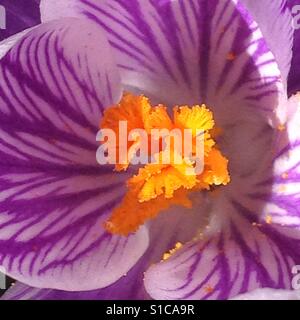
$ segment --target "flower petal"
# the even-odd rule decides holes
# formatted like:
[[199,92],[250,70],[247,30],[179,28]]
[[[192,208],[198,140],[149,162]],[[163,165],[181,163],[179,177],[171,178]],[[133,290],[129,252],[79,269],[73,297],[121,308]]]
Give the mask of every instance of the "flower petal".
[[287,226],[300,230],[300,143],[300,136],[299,132],[300,122],[300,93],[289,99],[289,108],[291,115],[289,120],[285,127],[278,131],[276,141],[277,143],[273,158],[273,168],[272,177],[267,177],[259,184],[264,187],[272,185],[272,192],[268,195],[261,192],[256,192],[256,196],[262,200],[266,200],[268,204],[264,207],[262,219],[268,219],[270,223]]
[[242,0],[242,2],[250,12],[254,19],[257,23],[271,51],[274,55],[277,63],[281,72],[282,77],[285,84],[286,85],[287,80],[291,65],[293,41],[293,35],[294,31],[291,23],[292,19],[288,4],[290,4],[290,0],[279,1],[265,0],[256,1],[250,0]]
[[43,0],[41,4],[42,21],[48,21],[60,15],[85,15],[105,30],[114,49],[124,82],[128,86],[135,87],[156,97],[162,102],[172,104],[193,104],[201,102],[207,103],[215,112],[217,120],[223,125],[234,118],[239,118],[253,115],[253,110],[260,110],[269,118],[274,118],[273,112],[276,108],[282,88],[281,75],[273,55],[269,50],[256,23],[252,19],[246,9],[236,0],[199,0],[183,1],[161,0],[110,0],[106,1],[86,0],[50,1]]
[[251,223],[256,217],[240,209],[240,214],[223,217],[227,225],[216,232],[207,233],[202,240],[196,240],[186,245],[168,260],[151,267],[145,274],[145,288],[154,299],[227,299],[252,290],[265,287],[283,289],[291,289],[292,267],[300,262],[300,234],[286,228],[280,227],[272,228],[267,224],[258,226]]
[[98,290],[82,292],[70,292],[54,290],[31,288],[23,284],[19,283],[9,289],[2,299],[13,300],[39,300],[54,299],[63,300],[70,299],[75,300],[117,300],[124,299],[128,300],[145,299],[150,299],[149,295],[145,291],[143,283],[144,273],[151,264],[158,262],[162,259],[164,253],[173,248],[177,242],[185,242],[191,240],[191,236],[195,234],[196,230],[204,226],[204,222],[203,215],[198,211],[185,211],[179,208],[161,215],[150,223],[150,244],[148,249],[140,260],[127,274],[127,275],[109,287]]
[[117,102],[121,94],[121,85],[116,67],[111,58],[110,47],[98,28],[86,20],[72,19],[66,19],[37,27],[25,35],[8,53],[0,62],[0,257],[0,263],[13,278],[36,287],[44,287],[68,290],[89,290],[107,286],[116,281],[136,263],[148,246],[148,236],[144,227],[135,235],[125,238],[116,237],[106,233],[102,225],[112,209],[123,196],[125,175],[114,175],[111,169],[97,164],[96,159],[98,125],[104,108]]
[[[4,39],[19,32],[23,31],[23,30],[34,26],[40,24],[39,0],[26,0],[26,2],[22,2],[18,0],[1,0],[1,5],[5,10],[5,28],[1,29],[0,27],[0,40]],[[2,26],[2,20],[1,23]]]
[[33,29],[31,28],[29,28],[12,36],[0,42],[0,59],[2,59],[9,50],[27,33],[31,30]]

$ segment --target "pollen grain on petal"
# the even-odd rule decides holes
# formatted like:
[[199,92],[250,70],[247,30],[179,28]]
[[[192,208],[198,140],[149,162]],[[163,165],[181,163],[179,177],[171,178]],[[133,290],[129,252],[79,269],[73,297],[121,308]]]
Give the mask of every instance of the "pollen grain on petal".
[[162,258],[163,261],[166,261],[167,260],[180,249],[182,248],[183,244],[180,242],[178,242],[176,243],[174,248],[165,253],[164,254]]
[[277,128],[279,132],[280,130],[281,132],[286,130],[286,126],[284,124],[280,124],[280,126],[279,124]]
[[287,172],[285,172],[281,175],[282,179],[284,179],[284,180],[288,179],[289,175]]
[[267,215],[265,218],[265,222],[268,224],[272,224],[273,219],[271,215]]
[[208,285],[204,287],[204,291],[208,294],[210,294],[214,292],[215,288],[213,286],[209,285]]
[[235,53],[234,52],[230,52],[226,55],[228,56],[226,57],[228,61],[234,61],[236,58],[237,57]]

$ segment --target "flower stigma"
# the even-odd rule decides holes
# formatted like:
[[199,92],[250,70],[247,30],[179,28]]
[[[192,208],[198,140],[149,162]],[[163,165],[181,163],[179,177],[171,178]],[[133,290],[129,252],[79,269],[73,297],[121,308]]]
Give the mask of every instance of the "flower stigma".
[[105,229],[112,234],[127,236],[135,231],[148,220],[156,217],[159,213],[168,209],[172,206],[192,207],[192,203],[188,196],[192,192],[202,190],[208,191],[216,186],[227,185],[230,181],[228,169],[228,161],[222,154],[214,139],[221,131],[216,129],[213,114],[204,104],[191,106],[174,106],[172,118],[166,106],[160,105],[152,106],[148,98],[142,95],[136,96],[126,92],[119,104],[106,109],[100,124],[101,138],[101,144],[97,154],[97,159],[100,164],[110,163],[114,165],[117,172],[125,171],[131,166],[136,169],[136,174],[127,180],[127,191],[120,205],[115,208],[105,225]]

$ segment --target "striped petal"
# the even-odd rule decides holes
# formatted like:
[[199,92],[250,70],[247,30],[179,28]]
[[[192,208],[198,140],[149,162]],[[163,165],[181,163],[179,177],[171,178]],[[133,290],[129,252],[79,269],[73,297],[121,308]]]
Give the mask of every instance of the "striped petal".
[[251,0],[242,0],[242,2],[250,12],[258,24],[269,47],[274,55],[280,70],[285,86],[287,85],[287,80],[291,65],[292,56],[293,38],[294,29],[291,22],[292,18],[288,5],[292,2],[289,0],[278,1],[266,0],[255,1]]
[[[26,0],[26,2],[21,1],[17,0],[1,0],[1,5],[4,10],[0,12],[5,12],[0,17],[0,41],[23,30],[34,26],[40,24],[39,0]],[[5,17],[5,23],[3,23],[2,17]]]
[[121,94],[121,87],[117,68],[112,60],[109,44],[96,27],[86,20],[72,19],[66,19],[37,27],[25,35],[7,54],[0,62],[0,263],[9,275],[16,279],[33,286],[69,290],[89,290],[107,286],[116,281],[134,265],[147,248],[148,236],[144,228],[126,239],[107,234],[103,228],[103,223],[123,194],[125,176],[113,174],[111,168],[100,166],[96,163],[96,152],[97,148],[96,135],[100,118],[105,107],[117,102]]
[[[45,295],[50,292],[53,292],[53,289],[42,289],[30,287],[20,282],[15,282],[10,288],[5,291],[1,297],[1,300],[42,300]],[[42,298],[37,298],[40,297]]]
[[287,226],[297,229],[300,233],[300,145],[300,135],[299,131],[300,123],[300,95],[298,94],[289,99],[289,109],[292,115],[286,126],[279,130],[277,137],[277,147],[275,150],[273,158],[273,171],[271,177],[267,177],[259,184],[264,187],[272,185],[272,192],[268,195],[263,192],[256,193],[255,195],[259,198],[263,200],[265,199],[268,203],[264,208],[262,218],[271,222],[269,223]]
[[219,123],[223,124],[235,118],[243,118],[251,116],[254,111],[260,110],[269,118],[274,118],[273,112],[276,108],[282,88],[281,75],[273,55],[269,50],[260,30],[243,5],[235,0],[192,0],[188,1],[156,0],[103,0],[79,0],[57,1],[42,0],[41,6],[42,20],[47,21],[60,16],[85,15],[106,31],[116,54],[124,83],[158,98],[163,102],[171,104],[191,104],[205,102],[212,107]]
[[203,236],[203,239],[196,240],[186,245],[168,260],[151,267],[145,274],[145,288],[154,299],[227,299],[246,292],[261,288],[291,289],[293,266],[300,263],[300,234],[291,232],[288,228],[271,227],[266,224],[258,226],[250,221],[255,221],[255,217],[245,210],[241,210],[238,215],[226,216],[227,225],[218,231]]
[[23,31],[16,34],[0,42],[0,59],[2,59],[5,55],[20,39],[27,33],[31,30],[32,30],[32,28],[28,28]]
[[169,212],[163,214],[149,224],[150,238],[150,243],[148,249],[138,263],[128,272],[126,276],[122,278],[111,286],[98,290],[81,292],[69,292],[57,290],[41,289],[32,288],[20,283],[18,283],[8,290],[2,299],[6,300],[70,300],[138,300],[142,300],[150,298],[144,288],[143,282],[144,274],[148,267],[154,263],[159,262],[162,258],[164,253],[175,247],[175,243],[189,241],[196,231],[204,225],[204,221],[199,216],[199,212],[193,212],[182,210],[182,208],[174,209]]

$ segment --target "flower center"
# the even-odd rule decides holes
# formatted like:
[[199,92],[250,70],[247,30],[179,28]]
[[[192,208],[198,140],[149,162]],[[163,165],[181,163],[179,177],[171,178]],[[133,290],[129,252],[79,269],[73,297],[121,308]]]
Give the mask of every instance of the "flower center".
[[136,174],[127,181],[127,192],[120,205],[114,209],[111,216],[105,225],[107,231],[114,234],[125,235],[134,232],[149,219],[156,217],[159,213],[175,205],[191,208],[192,204],[188,197],[189,192],[200,190],[210,190],[212,186],[225,185],[230,182],[228,170],[228,161],[222,154],[215,142],[214,137],[218,130],[216,130],[212,112],[205,105],[185,106],[177,106],[173,108],[173,117],[171,118],[167,111],[167,107],[163,105],[151,106],[149,99],[143,96],[137,96],[127,93],[123,97],[120,103],[107,109],[100,125],[100,130],[111,130],[115,138],[103,140],[101,146],[110,162],[115,164],[115,171],[126,171],[130,165],[137,164],[141,165]]

